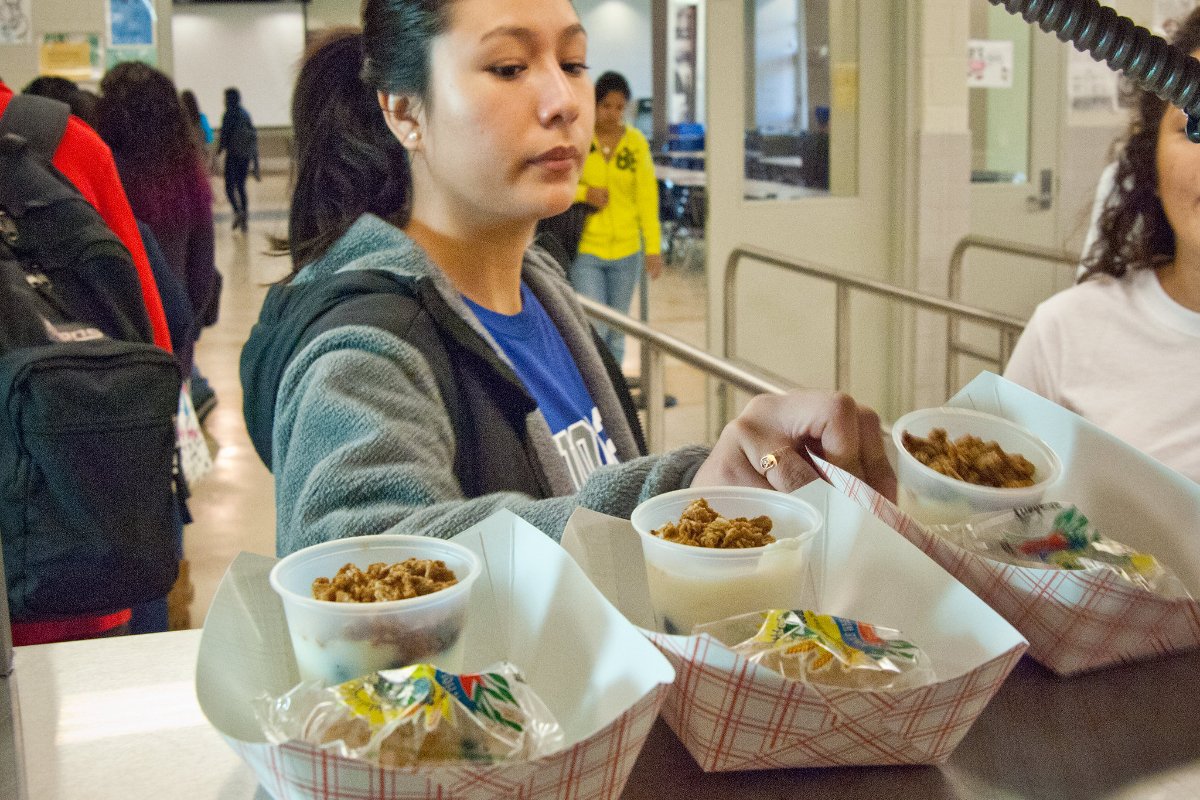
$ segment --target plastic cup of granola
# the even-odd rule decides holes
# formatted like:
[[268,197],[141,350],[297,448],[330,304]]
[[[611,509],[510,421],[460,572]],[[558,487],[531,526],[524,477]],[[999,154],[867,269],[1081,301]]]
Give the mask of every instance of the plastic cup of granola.
[[[892,426],[892,434],[897,453],[898,500],[901,509],[920,522],[928,524],[954,524],[976,514],[1030,506],[1041,502],[1048,488],[1060,478],[1062,471],[1060,458],[1042,439],[1021,425],[1001,417],[971,409],[942,407],[917,410],[903,416]],[[993,441],[1008,454],[1020,455],[1034,465],[1033,486],[1006,488],[977,485],[943,474],[922,463],[904,447],[903,434],[926,438],[937,428],[944,430],[949,440],[954,441],[969,434],[988,442]]]
[[[301,679],[319,680],[328,685],[338,684],[372,672],[429,662],[450,673],[461,672],[462,637],[472,585],[482,570],[477,554],[455,542],[420,536],[384,534],[340,539],[305,548],[283,558],[270,570],[269,583],[281,598]],[[314,598],[313,583],[316,578],[333,578],[344,565],[353,564],[364,573],[375,563],[397,564],[411,558],[444,562],[458,581],[440,590],[407,599],[367,602],[339,602]]]
[[[640,535],[656,627],[665,633],[689,635],[694,626],[741,614],[773,608],[803,608],[809,586],[806,567],[813,542],[823,525],[822,515],[813,505],[797,497],[772,490],[743,487],[708,487],[678,490],[659,495],[639,505],[631,514],[631,523]],[[694,501],[703,497],[715,512],[726,518],[769,516],[773,522],[770,534],[777,539],[774,543],[756,547],[724,549],[697,546],[664,540],[653,533],[668,523],[677,523],[685,509]]]

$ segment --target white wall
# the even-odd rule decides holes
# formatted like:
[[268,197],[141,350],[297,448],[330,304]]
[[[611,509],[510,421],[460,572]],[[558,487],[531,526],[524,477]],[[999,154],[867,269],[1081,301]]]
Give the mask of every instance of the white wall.
[[226,87],[235,86],[241,90],[243,104],[258,127],[290,125],[290,108],[293,86],[304,46],[304,21],[301,3],[176,5],[172,21],[174,44],[174,79],[180,90],[189,88],[196,92],[201,108],[216,128],[224,109],[223,91]]
[[574,5],[582,23],[588,32],[589,46],[588,62],[593,80],[607,70],[619,71],[630,83],[634,98],[652,97],[651,31],[650,0],[575,0]]
[[[258,126],[290,124],[291,91],[304,43],[303,11],[300,3],[252,4],[176,5],[172,27],[175,46],[174,70],[177,86],[195,91],[206,114],[215,126],[223,109],[223,89],[234,84],[242,90],[243,102]],[[610,69],[620,72],[629,80],[635,98],[652,96],[650,0],[575,0],[574,6],[589,34],[589,66],[594,77]],[[309,13],[315,26],[344,23],[358,16],[334,13],[345,8],[330,0]]]

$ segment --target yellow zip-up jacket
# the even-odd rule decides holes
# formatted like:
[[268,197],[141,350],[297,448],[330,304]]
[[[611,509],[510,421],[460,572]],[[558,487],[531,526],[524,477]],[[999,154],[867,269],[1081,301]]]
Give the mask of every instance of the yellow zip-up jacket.
[[598,141],[593,137],[590,151],[585,161],[576,195],[577,202],[585,202],[588,187],[603,187],[609,190],[608,205],[603,209],[588,216],[578,250],[609,261],[627,257],[643,249],[648,256],[661,252],[661,232],[658,215],[658,191],[649,144],[643,134],[635,128],[626,125],[624,134],[615,147],[611,160],[605,161]]

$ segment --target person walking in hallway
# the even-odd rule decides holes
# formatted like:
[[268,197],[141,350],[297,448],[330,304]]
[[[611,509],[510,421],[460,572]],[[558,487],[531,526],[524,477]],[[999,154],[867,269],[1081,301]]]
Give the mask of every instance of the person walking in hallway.
[[256,181],[261,181],[257,133],[249,114],[241,104],[240,91],[233,86],[225,90],[225,111],[222,119],[217,150],[213,158],[218,158],[225,152],[224,175],[225,190],[233,212],[232,229],[246,231],[248,220],[248,207],[246,187],[248,176],[252,173]]

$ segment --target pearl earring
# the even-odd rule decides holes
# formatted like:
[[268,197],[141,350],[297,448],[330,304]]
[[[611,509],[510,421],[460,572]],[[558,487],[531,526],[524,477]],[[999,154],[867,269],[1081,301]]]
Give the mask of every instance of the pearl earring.
[[419,137],[419,132],[415,130],[411,130],[407,135],[406,139],[411,142],[415,142]]

